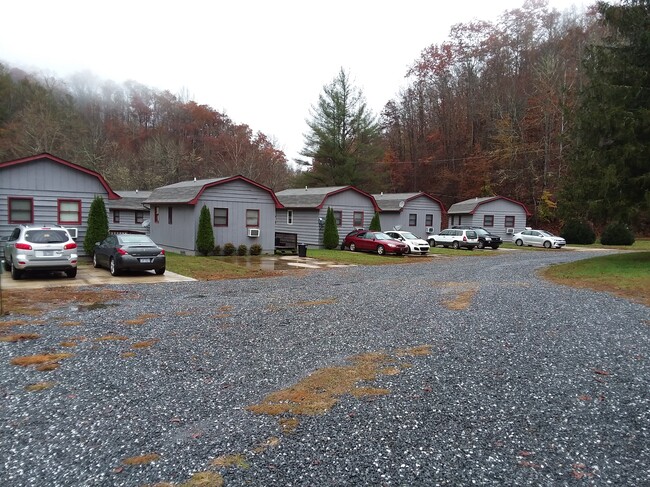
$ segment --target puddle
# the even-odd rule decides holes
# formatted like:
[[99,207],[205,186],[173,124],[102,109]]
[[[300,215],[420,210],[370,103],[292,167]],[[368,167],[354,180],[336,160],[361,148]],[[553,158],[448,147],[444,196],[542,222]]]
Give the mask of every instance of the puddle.
[[113,303],[92,303],[88,304],[72,306],[69,308],[73,311],[90,311],[112,307],[117,306],[117,304]]

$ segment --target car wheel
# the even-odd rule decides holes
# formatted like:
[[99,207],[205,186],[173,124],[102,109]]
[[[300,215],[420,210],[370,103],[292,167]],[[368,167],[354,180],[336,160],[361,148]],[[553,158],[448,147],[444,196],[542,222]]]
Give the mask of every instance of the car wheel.
[[158,275],[163,275],[165,272],[165,267],[162,268],[156,269],[155,270],[155,274]]
[[545,241],[543,245],[544,245],[545,248],[550,249],[551,247],[551,242],[549,241]]
[[497,250],[499,247],[499,245],[493,245],[491,246],[493,250]]
[[8,272],[11,270],[11,265],[8,260],[4,260],[4,270]]
[[458,250],[460,247],[459,243],[457,242],[459,241],[454,241],[452,245],[453,249]]
[[352,242],[349,246],[349,248],[351,252],[355,252],[356,248],[356,245],[353,243]]
[[16,280],[20,279],[22,275],[22,271],[21,270],[16,268],[14,264],[12,262],[11,267],[11,273],[12,279]]
[[404,254],[409,254],[411,253],[411,249],[410,246],[407,246],[407,248],[404,252]]
[[67,277],[70,278],[75,278],[77,274],[77,268],[73,268],[65,271]]
[[380,255],[384,255],[385,253],[385,248],[381,245],[380,244],[377,248],[377,254]]
[[434,239],[431,239],[428,241],[430,248],[435,248],[437,244],[436,243]]
[[115,263],[115,259],[113,258],[111,258],[109,263],[109,267],[110,273],[112,276],[117,276],[119,275],[119,271]]
[[523,241],[521,239],[517,239],[515,243],[516,243],[517,246],[523,246]]
[[482,241],[479,241],[478,246],[479,249],[484,249],[485,245],[486,244]]
[[93,266],[94,268],[98,268],[100,267],[97,260],[97,256],[95,252],[93,255]]

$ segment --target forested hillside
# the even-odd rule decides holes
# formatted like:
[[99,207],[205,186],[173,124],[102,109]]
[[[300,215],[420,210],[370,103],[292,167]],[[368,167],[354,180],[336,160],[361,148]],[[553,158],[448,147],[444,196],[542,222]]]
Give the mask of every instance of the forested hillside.
[[80,75],[71,80],[43,79],[0,64],[0,159],[5,160],[45,151],[101,172],[115,189],[147,189],[182,180],[241,174],[277,190],[305,185],[318,186],[352,184],[368,192],[399,192],[424,191],[449,204],[476,196],[503,195],[525,203],[534,215],[530,222],[557,229],[564,218],[575,217],[599,226],[619,220],[647,231],[650,200],[650,76],[646,67],[650,48],[650,5],[648,0],[627,0],[614,4],[601,3],[584,12],[559,12],[549,8],[545,0],[526,0],[521,8],[503,12],[495,22],[478,21],[453,26],[445,42],[426,46],[405,75],[406,86],[375,115],[343,69],[325,89],[316,106],[304,108],[312,116],[303,151],[308,167],[296,172],[271,140],[205,105],[132,82],[121,85]]

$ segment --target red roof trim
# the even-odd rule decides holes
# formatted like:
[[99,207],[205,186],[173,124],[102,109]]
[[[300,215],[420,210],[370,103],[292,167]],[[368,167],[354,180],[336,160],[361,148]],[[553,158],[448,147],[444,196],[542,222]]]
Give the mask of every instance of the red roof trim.
[[484,204],[489,203],[493,201],[502,199],[516,204],[522,207],[526,213],[527,217],[532,215],[524,204],[522,203],[507,197],[501,196],[495,196],[479,203],[475,206],[474,210],[471,211],[470,214],[474,214],[477,211],[478,207]]
[[376,212],[381,212],[381,210],[377,203],[375,199],[372,195],[353,186],[346,186],[346,187],[327,193],[323,199],[320,205],[315,208],[322,209],[324,205],[327,198],[334,195],[345,191],[352,190],[357,192],[364,196],[368,197],[371,201]]
[[19,159],[2,162],[0,162],[0,169],[3,168],[30,162],[42,159],[46,159],[69,167],[97,178],[106,191],[110,200],[120,199],[120,196],[115,193],[110,187],[104,177],[92,170],[70,162],[54,156],[48,153],[41,153],[41,154]]
[[237,180],[242,180],[257,187],[266,191],[270,194],[275,204],[277,210],[278,209],[284,208],[284,207],[277,198],[274,192],[269,188],[263,185],[245,177],[241,175],[238,175],[226,178],[206,184],[202,187],[194,198],[187,202],[187,204],[196,205],[203,192],[208,188],[216,186]]

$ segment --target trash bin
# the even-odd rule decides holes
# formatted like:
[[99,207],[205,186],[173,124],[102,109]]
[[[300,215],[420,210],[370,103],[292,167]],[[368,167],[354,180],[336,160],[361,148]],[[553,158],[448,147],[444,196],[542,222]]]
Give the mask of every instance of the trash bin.
[[299,243],[301,244],[298,244],[298,256],[301,257],[306,257],[307,255],[307,245],[303,243]]

